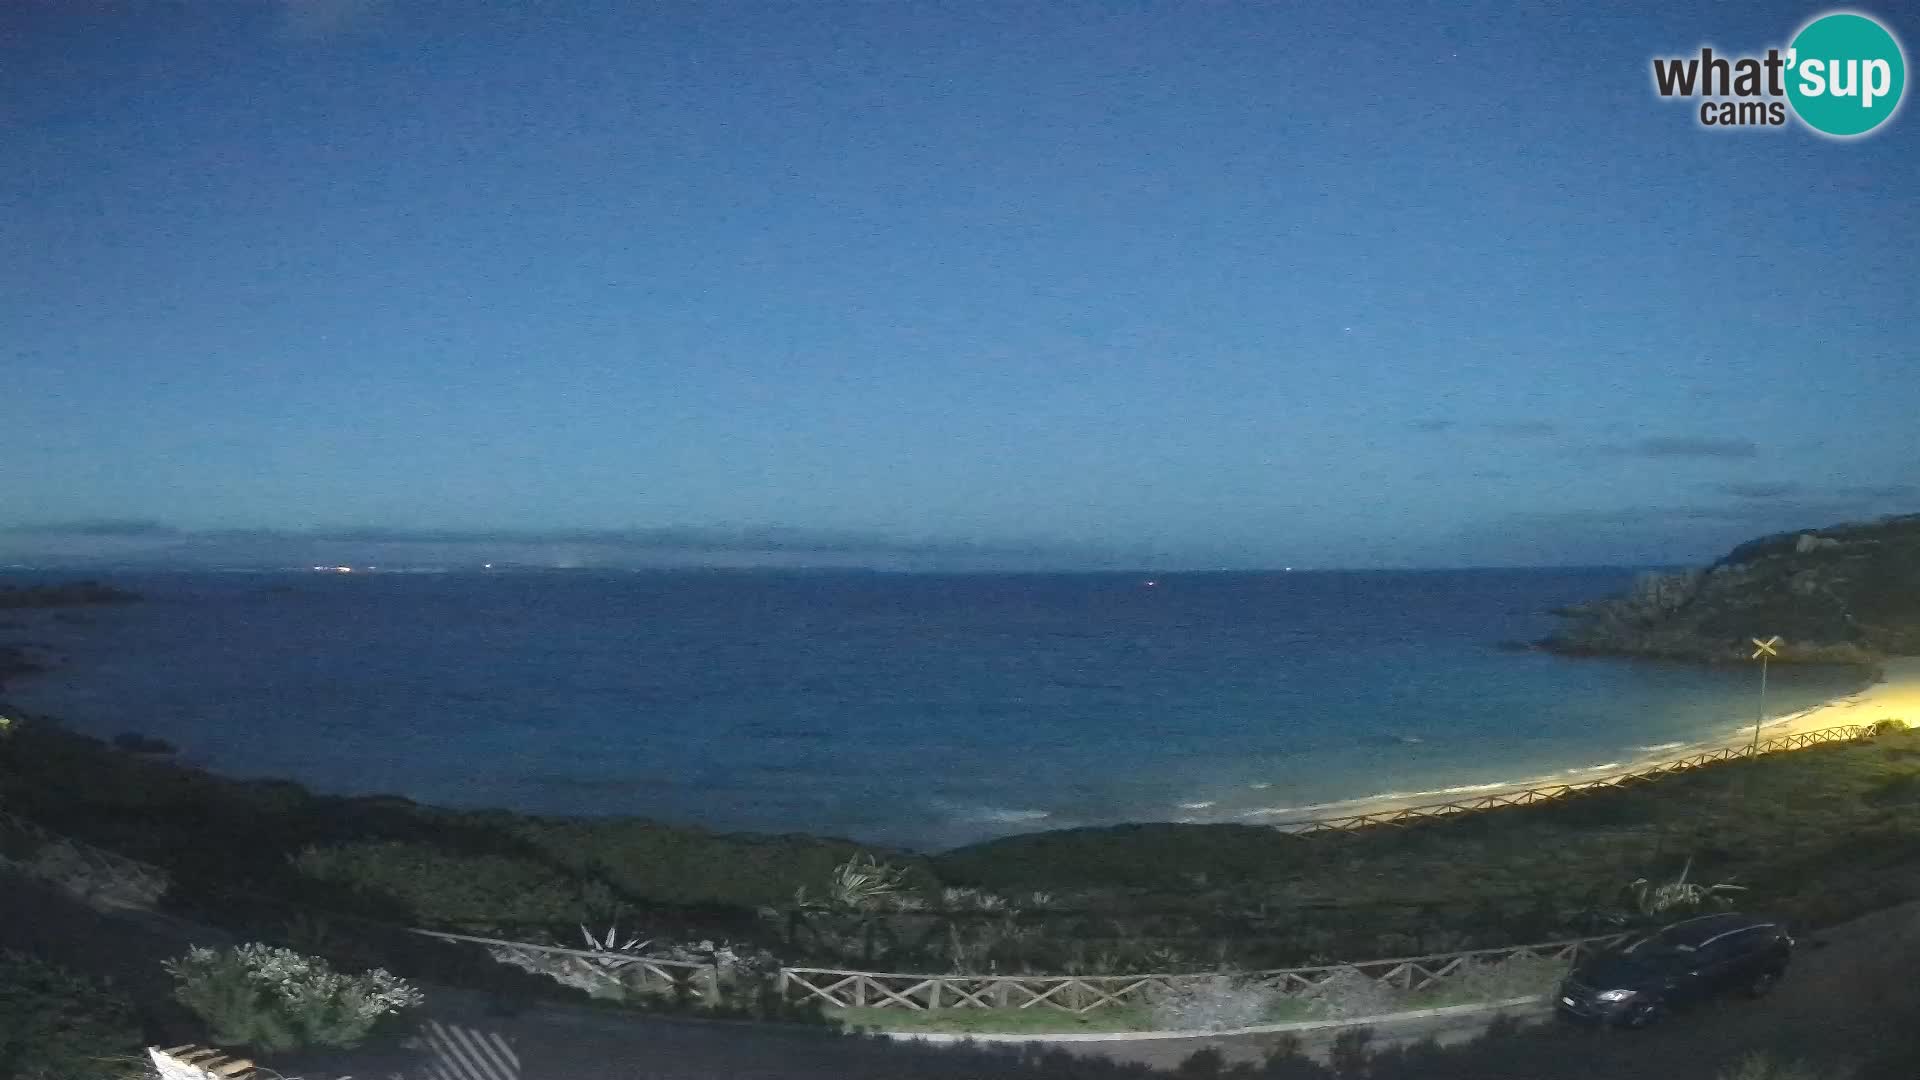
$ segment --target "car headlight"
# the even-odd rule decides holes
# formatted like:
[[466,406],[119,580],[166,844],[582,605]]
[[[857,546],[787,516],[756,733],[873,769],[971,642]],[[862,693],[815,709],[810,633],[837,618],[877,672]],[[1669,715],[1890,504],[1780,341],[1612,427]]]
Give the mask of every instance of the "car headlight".
[[1635,995],[1636,991],[1625,989],[1615,989],[1601,992],[1597,996],[1598,1001],[1612,1003],[1616,1003],[1628,1000]]

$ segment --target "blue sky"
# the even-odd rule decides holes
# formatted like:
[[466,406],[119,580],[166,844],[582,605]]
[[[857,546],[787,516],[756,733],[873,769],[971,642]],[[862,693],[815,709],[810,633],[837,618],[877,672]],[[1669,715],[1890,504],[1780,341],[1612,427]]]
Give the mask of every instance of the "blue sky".
[[[991,558],[1063,565],[1386,566],[1688,561],[1760,532],[1920,508],[1920,211],[1914,111],[1867,139],[1837,143],[1802,130],[1710,131],[1651,90],[1651,56],[1781,46],[1818,6],[1584,5],[1516,13],[1499,4],[949,3],[504,4],[394,0],[119,4],[31,0],[0,13],[0,556],[219,548],[270,535],[453,550],[688,551],[823,551],[884,566]],[[1920,25],[1879,11],[1912,52]]]

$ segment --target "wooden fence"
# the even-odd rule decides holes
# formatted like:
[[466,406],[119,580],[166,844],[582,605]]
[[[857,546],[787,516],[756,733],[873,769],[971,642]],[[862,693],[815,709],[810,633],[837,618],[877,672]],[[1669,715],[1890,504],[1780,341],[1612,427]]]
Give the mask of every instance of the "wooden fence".
[[[1148,1003],[1161,994],[1180,991],[1221,977],[1221,973],[1108,976],[1078,975],[1009,976],[881,973],[817,968],[781,968],[779,975],[782,993],[787,1000],[816,1001],[831,1008],[890,1008],[917,1012],[973,1008],[1045,1009],[1074,1014]],[[1332,980],[1359,977],[1389,989],[1412,992],[1436,989],[1451,978],[1486,965],[1516,960],[1542,960],[1570,967],[1582,955],[1626,939],[1626,933],[1481,950],[1232,974],[1234,978],[1266,987],[1282,996],[1307,997]]]
[[1580,781],[1520,789],[1356,815],[1309,818],[1273,823],[1273,829],[1297,835],[1351,831],[1379,826],[1400,826],[1462,813],[1540,804],[1583,792],[1621,787],[1712,764],[1827,743],[1855,741],[1871,734],[1872,729],[1858,725],[1843,725],[1829,728],[1772,738],[1753,746],[1737,748],[1725,747],[1651,765],[1643,769]]

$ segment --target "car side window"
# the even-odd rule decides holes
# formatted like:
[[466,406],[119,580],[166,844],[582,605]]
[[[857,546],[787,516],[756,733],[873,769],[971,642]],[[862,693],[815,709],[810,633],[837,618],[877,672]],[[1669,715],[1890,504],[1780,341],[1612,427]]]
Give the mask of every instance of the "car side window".
[[1740,957],[1750,950],[1758,940],[1758,927],[1731,934],[1714,941],[1700,951],[1698,962],[1703,965],[1712,966]]

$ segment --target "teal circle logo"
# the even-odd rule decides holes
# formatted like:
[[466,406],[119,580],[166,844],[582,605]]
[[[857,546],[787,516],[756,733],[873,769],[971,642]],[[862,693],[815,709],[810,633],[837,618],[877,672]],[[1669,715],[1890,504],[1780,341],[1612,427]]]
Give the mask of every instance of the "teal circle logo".
[[1788,53],[1788,97],[1796,114],[1809,126],[1826,135],[1845,138],[1865,134],[1890,119],[1899,107],[1905,84],[1905,58],[1899,43],[1883,25],[1871,18],[1847,11],[1823,16],[1807,24],[1792,41]]

